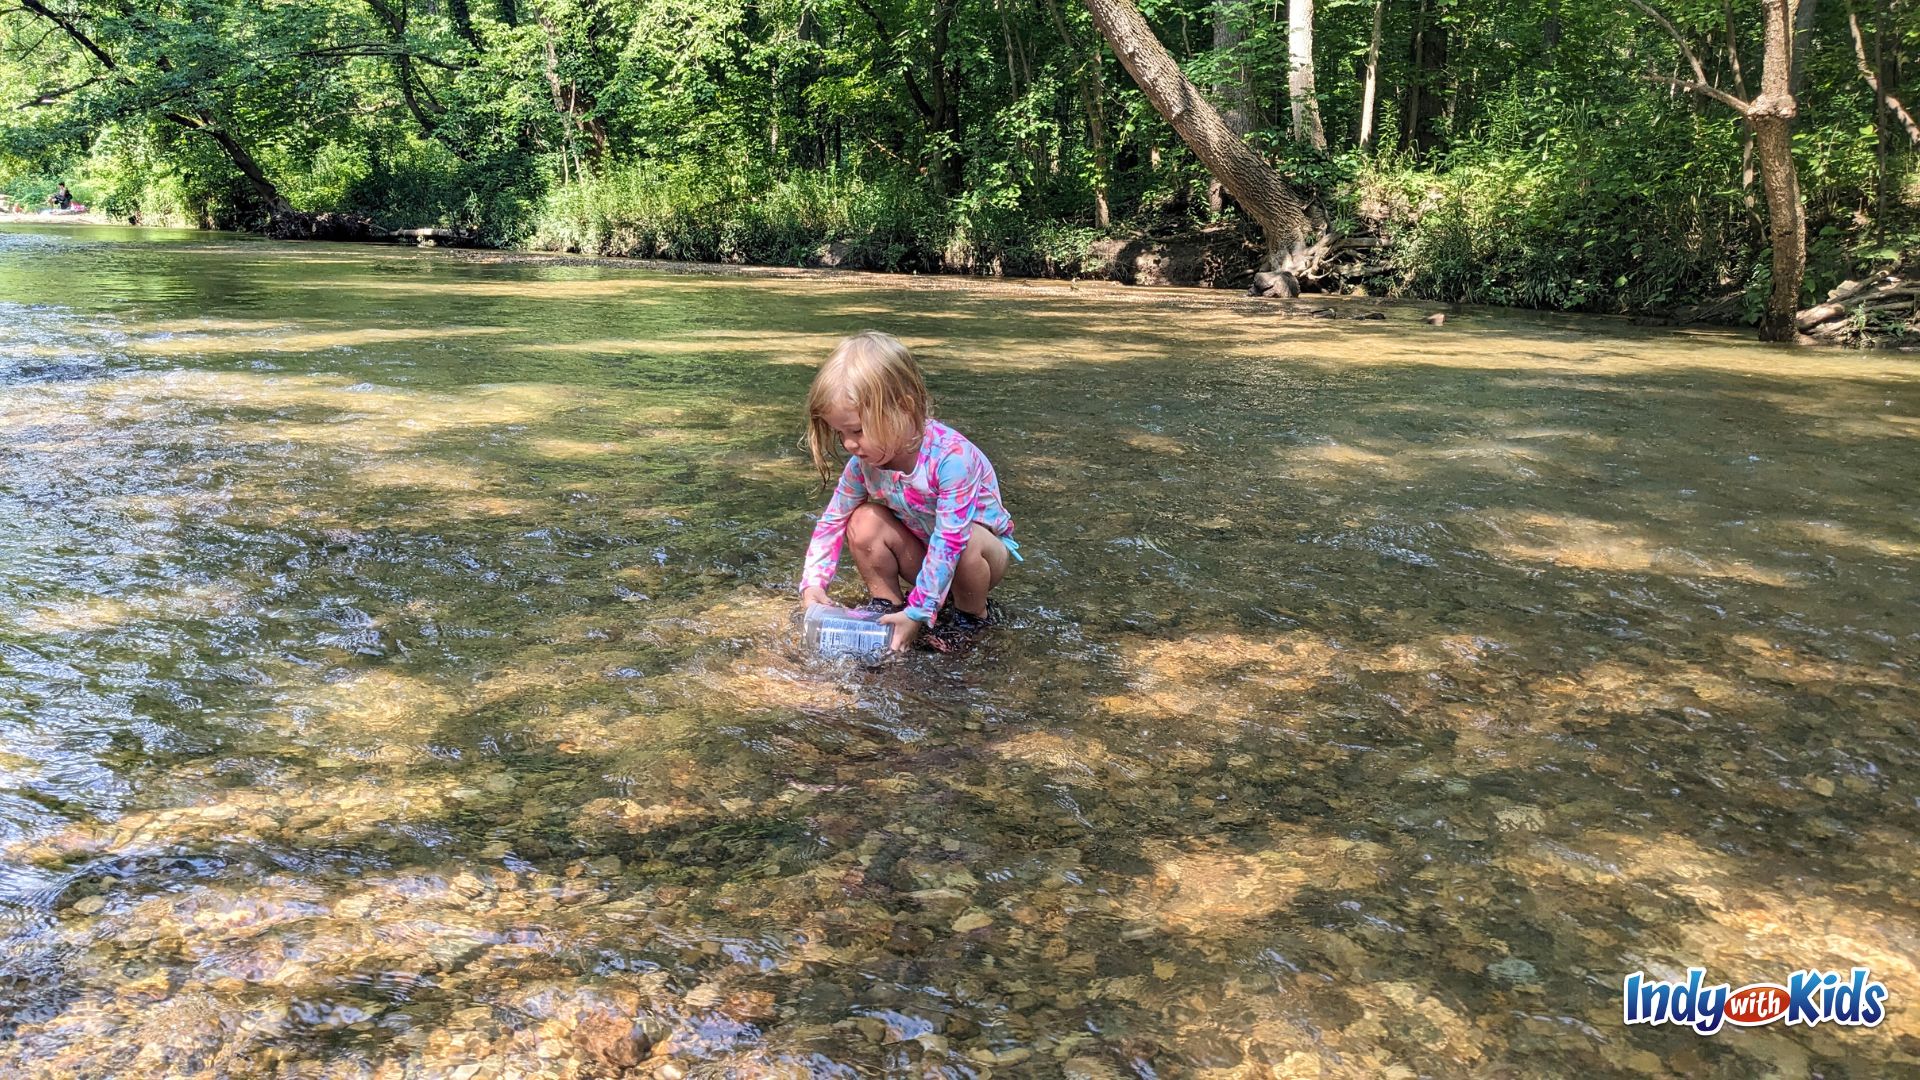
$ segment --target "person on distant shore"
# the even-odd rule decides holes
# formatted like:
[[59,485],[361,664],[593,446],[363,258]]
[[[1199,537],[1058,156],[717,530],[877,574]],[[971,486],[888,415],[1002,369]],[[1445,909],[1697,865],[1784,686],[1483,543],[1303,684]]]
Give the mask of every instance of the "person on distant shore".
[[[843,541],[851,544],[854,562],[871,595],[861,609],[880,613],[891,630],[891,650],[904,652],[927,630],[929,646],[946,652],[974,641],[988,625],[988,592],[1001,582],[1011,562],[1020,558],[992,464],[971,441],[931,416],[931,404],[921,374],[908,348],[891,335],[869,330],[841,341],[817,372],[808,396],[808,448],[824,483],[833,480],[834,441],[849,455],[834,491],[813,532],[800,581],[803,605],[828,604],[826,589],[837,569]],[[902,581],[913,583],[903,597]]]
[[65,183],[61,180],[56,191],[49,198],[49,202],[54,208],[64,211],[70,209],[73,202],[73,198]]

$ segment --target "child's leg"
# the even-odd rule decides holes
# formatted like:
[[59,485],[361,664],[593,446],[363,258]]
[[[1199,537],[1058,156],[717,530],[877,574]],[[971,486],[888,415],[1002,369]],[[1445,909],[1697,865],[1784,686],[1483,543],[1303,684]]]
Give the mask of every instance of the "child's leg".
[[856,508],[848,519],[847,542],[858,570],[871,596],[899,605],[905,603],[900,583],[903,578],[910,580],[917,575],[925,553],[925,544],[911,533],[890,510],[873,502],[865,502]]
[[977,617],[985,617],[988,592],[1002,580],[1010,562],[1010,554],[1001,539],[990,530],[977,523],[972,526],[968,543],[957,563],[949,600],[958,610]]
[[[956,564],[947,602],[958,610],[977,617],[985,617],[988,592],[1000,583],[1010,563],[1010,554],[998,536],[982,525],[973,524],[968,542]],[[900,573],[910,583],[917,577],[925,551],[924,544],[917,544],[911,558],[900,560]]]
[[[925,555],[926,544],[910,532],[889,509],[870,501],[856,508],[848,522],[848,543],[857,567],[871,595],[897,604],[904,603],[903,581],[909,584],[917,578]],[[1000,538],[982,525],[975,524],[956,567],[948,599],[957,609],[984,618],[988,592],[1002,580],[1010,562],[1010,554]]]

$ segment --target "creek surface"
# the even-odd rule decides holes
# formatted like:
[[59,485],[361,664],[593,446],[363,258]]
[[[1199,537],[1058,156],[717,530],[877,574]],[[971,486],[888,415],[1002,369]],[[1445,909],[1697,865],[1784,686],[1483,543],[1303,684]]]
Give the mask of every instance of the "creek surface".
[[[1920,524],[1920,368],[1896,357],[1777,351],[1724,334],[1658,334],[1599,320],[1467,313],[1431,329],[1408,307],[1369,323],[1206,294],[866,277],[676,275],[619,267],[119,230],[20,226],[0,235],[0,1074],[42,1077],[976,1076],[1181,1077],[1890,1076],[1920,1069]],[[874,325],[918,349],[940,414],[995,459],[1026,557],[999,592],[1008,617],[973,653],[864,667],[812,659],[798,647],[792,587],[821,492],[797,444],[810,374],[838,337]],[[1622,976],[1682,977],[1690,964],[1733,986],[1866,965],[1890,992],[1884,1024],[1692,1031],[1622,1025]]]

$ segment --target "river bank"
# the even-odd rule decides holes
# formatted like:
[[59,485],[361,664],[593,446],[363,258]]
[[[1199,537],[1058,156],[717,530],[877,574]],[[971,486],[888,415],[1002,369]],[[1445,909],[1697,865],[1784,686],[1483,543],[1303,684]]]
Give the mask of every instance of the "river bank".
[[[519,262],[583,266],[632,266],[661,273],[739,275],[773,278],[854,276],[875,278],[876,282],[907,280],[919,287],[945,279],[956,283],[1001,280],[1029,290],[1051,283],[1076,290],[1102,285],[1114,288],[1113,299],[1140,298],[1134,289],[1190,291],[1192,299],[1247,299],[1246,311],[1271,311],[1279,317],[1360,318],[1383,303],[1440,317],[1438,322],[1507,313],[1517,317],[1567,315],[1656,327],[1710,326],[1733,329],[1748,326],[1738,294],[1705,304],[1627,312],[1562,311],[1455,302],[1394,294],[1390,244],[1371,238],[1365,245],[1372,262],[1360,266],[1375,284],[1337,291],[1307,293],[1294,300],[1245,298],[1245,291],[1259,264],[1262,251],[1250,229],[1224,226],[1108,238],[1089,245],[1085,264],[1037,268],[1059,273],[1010,274],[1002,264],[967,270],[889,270],[866,266],[842,245],[823,245],[791,266],[736,260],[708,261],[653,257],[620,248],[597,254],[534,245],[495,247],[454,229],[359,230],[319,241],[437,248],[472,261],[502,265]],[[1876,347],[1904,352],[1920,351],[1920,293],[1913,270],[1904,264],[1860,281],[1842,282],[1823,302],[1802,312],[1803,344]],[[111,225],[97,215],[0,215],[0,225]]]
[[55,214],[35,212],[28,213],[0,213],[0,224],[36,224],[106,226],[116,224],[102,214],[90,213],[61,213]]
[[[1066,282],[1070,288],[1100,283],[1123,287],[1115,295],[1124,299],[1130,289],[1185,290],[1217,297],[1244,294],[1259,265],[1262,251],[1249,229],[1221,227],[1102,240],[1089,249],[1097,256],[1085,269],[1098,272],[1016,275],[991,266],[985,271],[900,272],[859,266],[840,245],[824,245],[794,267],[738,261],[691,261],[617,252],[595,254],[539,248],[489,249],[461,241],[471,257],[499,259],[520,256],[589,265],[635,265],[667,273],[747,274],[773,277],[856,274],[888,280],[906,277],[916,281],[1001,279],[1031,289],[1045,282]],[[1454,319],[1462,313],[1587,317],[1655,327],[1750,327],[1742,297],[1736,293],[1708,303],[1621,312],[1562,311],[1455,302],[1395,294],[1392,288],[1391,247],[1371,237],[1365,249],[1375,260],[1358,266],[1375,285],[1304,294],[1295,300],[1251,299],[1247,310],[1277,310],[1283,315],[1355,317],[1332,300],[1385,302]],[[1864,278],[1840,283],[1822,301],[1801,313],[1802,344],[1882,348],[1903,352],[1920,351],[1920,289],[1909,285],[1920,280],[1911,265],[1903,263]]]

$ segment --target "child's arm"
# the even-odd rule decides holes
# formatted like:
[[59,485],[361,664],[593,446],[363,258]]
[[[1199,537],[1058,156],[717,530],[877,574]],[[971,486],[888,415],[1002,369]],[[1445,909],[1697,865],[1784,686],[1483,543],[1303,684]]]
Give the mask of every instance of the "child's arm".
[[949,592],[957,563],[969,540],[977,508],[977,494],[980,478],[970,462],[961,454],[948,454],[938,462],[935,469],[936,497],[934,530],[927,540],[925,555],[913,589],[908,595],[905,614],[929,627]]
[[803,593],[812,587],[824,590],[831,582],[837,569],[848,519],[855,508],[865,501],[868,494],[857,459],[849,458],[832,497],[819,518],[812,535],[800,580],[800,589]]

